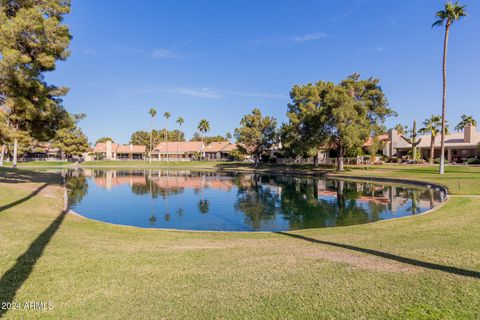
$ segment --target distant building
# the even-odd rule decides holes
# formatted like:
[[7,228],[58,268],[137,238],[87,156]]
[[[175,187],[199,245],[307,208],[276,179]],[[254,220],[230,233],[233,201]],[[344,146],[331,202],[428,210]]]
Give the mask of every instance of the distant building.
[[219,142],[213,142],[206,146],[205,151],[205,158],[209,160],[228,160],[232,157],[230,156],[231,152],[237,148],[237,144],[233,144],[228,141],[223,141]]
[[52,147],[51,143],[45,142],[39,142],[29,150],[25,152],[24,157],[20,160],[27,161],[56,161],[61,159],[61,153],[59,149]]
[[390,143],[389,136],[388,134],[382,134],[377,137],[379,145],[379,149],[377,150],[371,150],[372,145],[374,141],[372,137],[368,138],[368,139],[362,146],[363,151],[366,153],[370,154],[370,153],[383,155],[388,156],[389,156],[389,147]]
[[[478,158],[480,154],[479,150],[480,136],[474,125],[468,125],[463,132],[454,132],[445,136],[445,157],[450,162],[462,162],[469,158]],[[405,156],[411,149],[411,145],[404,140],[395,129],[389,131],[389,140],[390,142],[388,146],[390,156],[399,157]],[[428,159],[430,155],[430,151],[431,135],[421,135],[417,137],[421,140],[418,149],[422,158]],[[434,146],[435,150],[435,158],[440,158],[441,136],[437,135]]]
[[144,160],[146,151],[146,146],[138,145],[122,145],[114,143],[111,141],[107,141],[104,143],[97,143],[94,148],[93,152],[95,155],[96,159],[113,160]]
[[165,161],[188,161],[197,159],[204,155],[205,147],[204,143],[200,141],[191,141],[187,142],[162,142],[158,144],[152,152],[152,160]]

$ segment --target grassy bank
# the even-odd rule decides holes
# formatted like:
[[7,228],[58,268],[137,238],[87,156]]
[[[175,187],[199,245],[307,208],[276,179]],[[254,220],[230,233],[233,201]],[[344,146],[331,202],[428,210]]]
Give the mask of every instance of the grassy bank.
[[[26,302],[31,301],[53,302],[53,309],[47,311],[25,310],[0,311],[7,319],[30,318],[83,319],[153,319],[256,318],[417,319],[477,319],[480,315],[480,225],[479,198],[453,197],[438,211],[425,215],[358,226],[308,230],[283,234],[275,233],[207,233],[158,231],[115,226],[90,221],[62,212],[62,190],[58,176],[24,171],[2,170],[0,176],[0,301]],[[411,175],[419,179],[418,172]]]

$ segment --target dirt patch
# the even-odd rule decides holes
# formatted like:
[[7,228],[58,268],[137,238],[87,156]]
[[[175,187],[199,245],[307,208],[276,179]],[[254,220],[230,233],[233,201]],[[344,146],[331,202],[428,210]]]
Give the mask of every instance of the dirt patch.
[[416,268],[416,267],[375,257],[369,257],[364,255],[349,253],[337,250],[333,251],[327,250],[316,250],[316,252],[306,252],[304,255],[308,257],[334,262],[347,264],[357,268],[368,270],[387,272],[406,272],[411,273],[416,272],[420,272],[420,268]]

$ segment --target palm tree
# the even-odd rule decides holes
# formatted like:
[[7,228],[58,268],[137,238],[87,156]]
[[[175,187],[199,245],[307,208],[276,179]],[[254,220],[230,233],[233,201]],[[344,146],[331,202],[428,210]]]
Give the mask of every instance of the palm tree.
[[395,131],[396,130],[399,135],[403,135],[406,134],[408,130],[408,126],[400,124],[396,124],[394,127]]
[[168,136],[168,119],[169,119],[171,115],[170,112],[164,112],[163,116],[165,119],[165,128],[164,139],[166,146],[166,157],[167,161],[169,160],[168,149],[168,142],[167,144]]
[[460,20],[463,17],[468,16],[464,6],[460,5],[458,1],[454,3],[450,2],[446,2],[444,10],[439,11],[435,14],[438,20],[433,23],[432,27],[445,25],[445,32],[443,52],[443,86],[442,109],[442,120],[441,141],[441,145],[440,164],[439,173],[444,175],[445,167],[445,146],[446,124],[446,99],[447,81],[446,72],[447,52],[449,33],[451,25],[456,21]]
[[179,131],[177,137],[177,148],[176,153],[178,157],[179,142],[180,140],[181,129],[183,122],[184,124],[184,119],[182,117],[178,117],[176,121],[176,122],[179,126]]
[[155,116],[156,118],[157,112],[155,108],[151,108],[149,111],[149,113],[151,117],[151,125],[150,142],[150,148],[149,161],[151,164],[152,160],[153,140],[153,123]]
[[429,163],[432,164],[434,163],[434,148],[436,137],[441,131],[442,125],[442,118],[439,116],[431,115],[431,117],[423,121],[423,125],[424,127],[419,130],[420,133],[425,134],[430,133],[431,137],[430,148],[430,152]]
[[455,128],[455,130],[460,131],[462,130],[469,125],[476,126],[477,126],[477,122],[472,116],[468,116],[464,114],[464,115],[461,116],[461,120]]
[[[201,134],[201,138],[202,144],[204,141],[204,134],[209,131],[210,131],[210,126],[208,120],[204,119],[201,119],[197,127]],[[203,150],[202,151],[202,158],[204,157]]]

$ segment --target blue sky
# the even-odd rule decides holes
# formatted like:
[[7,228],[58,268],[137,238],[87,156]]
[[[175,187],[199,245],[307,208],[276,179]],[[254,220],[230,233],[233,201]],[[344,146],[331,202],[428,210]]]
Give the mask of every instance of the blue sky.
[[[440,0],[352,0],[346,1],[294,0],[253,0],[125,1],[72,0],[72,13],[66,19],[74,38],[71,45],[72,55],[66,62],[61,62],[55,72],[48,75],[47,79],[55,84],[68,86],[71,90],[64,103],[68,110],[75,113],[84,112],[88,116],[80,124],[92,143],[101,136],[111,136],[118,142],[127,143],[133,130],[150,130],[149,108],[154,107],[161,113],[168,111],[172,113],[171,128],[176,117],[181,116],[185,119],[184,128],[188,137],[194,133],[199,120],[204,117],[210,121],[212,134],[223,134],[234,131],[243,115],[258,107],[266,114],[274,116],[281,122],[285,120],[290,88],[294,85],[324,80],[337,82],[354,72],[379,78],[392,108],[399,112],[399,117],[390,119],[387,124],[392,126],[396,123],[410,124],[414,119],[420,121],[434,113],[439,114],[441,109],[441,69],[443,29],[431,29],[435,13],[445,3]],[[462,113],[470,114],[480,120],[479,102],[480,46],[480,2],[472,0],[465,0],[470,17],[453,26],[449,45],[448,68],[448,119],[455,125]],[[164,128],[163,118],[157,117],[155,128]]]

